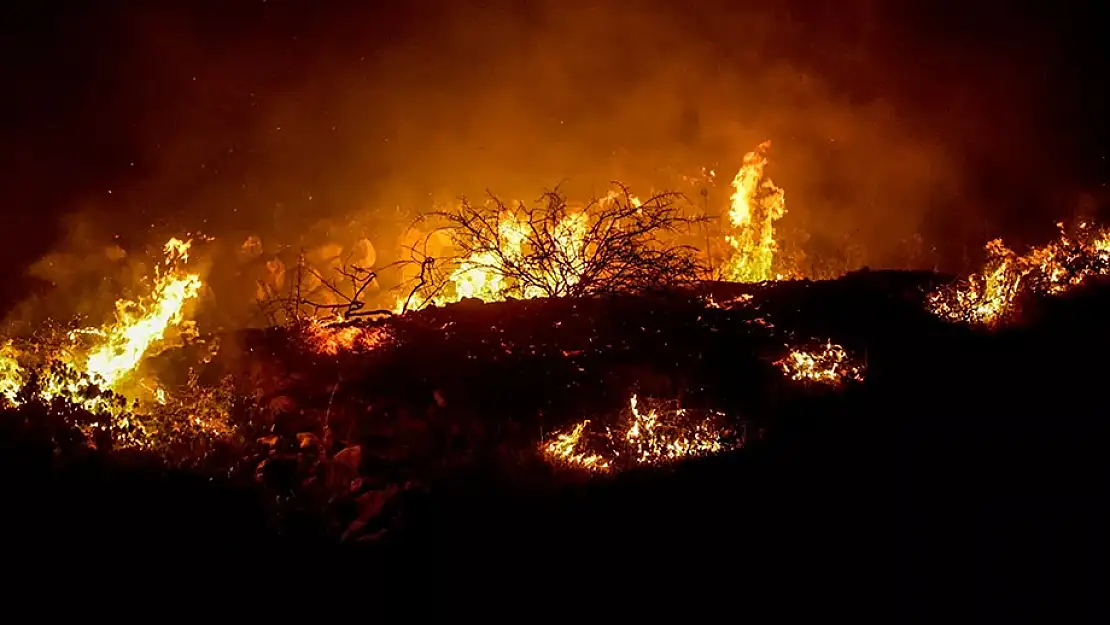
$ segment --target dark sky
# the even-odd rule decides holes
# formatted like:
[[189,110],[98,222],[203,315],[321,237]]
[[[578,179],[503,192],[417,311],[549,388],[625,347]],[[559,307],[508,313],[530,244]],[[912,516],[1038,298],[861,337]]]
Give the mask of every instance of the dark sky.
[[48,250],[66,244],[65,215],[75,215],[98,235],[134,242],[197,227],[228,238],[252,231],[287,238],[308,232],[319,219],[367,210],[381,220],[361,226],[380,248],[392,238],[397,206],[417,207],[428,198],[490,190],[522,196],[567,179],[589,189],[613,178],[660,186],[667,173],[717,163],[731,175],[742,154],[767,137],[774,141],[774,178],[788,190],[789,220],[828,250],[847,238],[866,247],[871,264],[894,264],[899,241],[916,231],[950,257],[990,236],[1036,237],[1084,204],[1099,203],[1106,174],[1105,21],[1093,3],[1013,9],[1000,2],[889,2],[858,0],[759,3],[642,1],[330,2],[311,0],[25,2],[3,10],[2,183],[5,197],[0,262],[14,273]]

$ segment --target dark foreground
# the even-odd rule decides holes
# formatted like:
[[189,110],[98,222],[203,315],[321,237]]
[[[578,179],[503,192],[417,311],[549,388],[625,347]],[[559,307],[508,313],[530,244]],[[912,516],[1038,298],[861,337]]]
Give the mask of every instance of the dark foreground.
[[[696,584],[698,604],[718,602],[743,615],[748,595],[786,597],[775,610],[824,613],[830,599],[900,620],[956,606],[974,619],[1001,605],[1020,614],[1039,604],[1085,612],[1106,586],[1108,375],[1110,288],[1094,285],[1066,297],[1027,303],[1022,319],[1009,329],[988,334],[943,324],[921,311],[920,294],[930,277],[906,274],[860,274],[829,283],[786,285],[756,297],[756,308],[706,310],[680,298],[585,303],[529,302],[485,306],[466,304],[420,314],[390,350],[322,360],[267,391],[297,405],[265,427],[283,437],[314,430],[324,439],[318,416],[326,400],[332,452],[358,443],[363,451],[357,470],[362,497],[299,493],[296,458],[282,471],[255,470],[261,458],[277,458],[250,444],[236,451],[247,458],[171,470],[140,459],[92,454],[62,459],[48,417],[8,413],[0,446],[8,538],[34,550],[108,562],[132,553],[173,562],[290,562],[321,553],[350,562],[371,594],[380,578],[392,589],[473,588],[492,597],[522,591],[556,605],[603,598],[643,606],[658,594],[673,596]],[[671,467],[627,472],[614,478],[590,479],[551,470],[530,453],[541,433],[625,401],[628,391],[677,396],[742,415],[753,435],[744,449]],[[785,341],[831,337],[867,359],[866,382],[837,392],[787,383],[771,365]],[[368,492],[392,493],[363,528],[350,531]],[[247,379],[243,360],[221,365]],[[283,572],[243,573],[259,583]],[[274,348],[275,361],[298,361]]]

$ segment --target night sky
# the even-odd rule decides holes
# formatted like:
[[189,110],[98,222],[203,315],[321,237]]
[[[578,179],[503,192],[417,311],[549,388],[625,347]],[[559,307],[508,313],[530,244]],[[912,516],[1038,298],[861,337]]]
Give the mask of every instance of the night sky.
[[[369,208],[380,216],[378,242],[392,237],[398,206],[417,209],[426,198],[492,189],[523,195],[565,179],[590,185],[617,177],[653,185],[660,171],[717,163],[733,171],[740,155],[767,137],[776,143],[775,179],[787,189],[791,220],[827,247],[852,235],[870,251],[869,262],[892,264],[897,241],[919,231],[950,266],[989,236],[1045,237],[1056,219],[1101,209],[1107,198],[1106,52],[1100,44],[1108,25],[1094,4],[1008,9],[1000,2],[786,2],[748,9],[743,2],[498,2],[146,1],[34,2],[2,9],[4,94],[2,119],[4,214],[0,260],[12,275],[66,240],[65,215],[78,215],[102,235],[136,245],[163,234],[198,228],[232,239],[253,231],[291,239],[322,219]],[[9,301],[24,286],[13,278],[2,294]]]

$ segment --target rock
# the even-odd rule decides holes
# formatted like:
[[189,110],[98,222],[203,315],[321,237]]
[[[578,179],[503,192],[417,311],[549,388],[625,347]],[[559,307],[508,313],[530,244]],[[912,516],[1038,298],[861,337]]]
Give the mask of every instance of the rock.
[[329,488],[334,490],[343,489],[350,489],[359,479],[359,471],[362,460],[361,446],[355,445],[346,448],[335,455],[327,465],[327,484]]
[[292,398],[286,395],[279,395],[270,400],[268,406],[269,410],[275,413],[290,413],[296,411],[296,403]]
[[359,511],[356,519],[350,523],[340,539],[346,541],[350,539],[369,524],[370,520],[379,515],[385,506],[399,491],[398,487],[392,485],[384,490],[369,491],[356,499]]
[[333,461],[338,464],[346,466],[357,471],[361,464],[362,460],[362,449],[360,445],[352,445],[340,451],[334,456]]

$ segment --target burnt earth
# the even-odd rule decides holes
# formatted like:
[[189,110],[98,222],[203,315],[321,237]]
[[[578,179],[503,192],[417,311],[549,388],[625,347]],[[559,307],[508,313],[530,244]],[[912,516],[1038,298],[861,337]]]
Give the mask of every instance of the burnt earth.
[[[930,581],[977,583],[978,565],[1026,548],[1059,555],[1100,535],[1107,518],[1095,501],[1105,492],[1107,421],[1102,415],[1110,288],[1095,283],[1066,297],[1026,302],[1020,324],[994,332],[943,323],[924,311],[924,295],[944,278],[925,273],[863,271],[832,281],[747,286],[708,283],[692,293],[601,299],[464,303],[363,324],[386,329],[389,338],[375,349],[331,356],[309,353],[299,335],[288,331],[252,331],[221,338],[224,347],[201,375],[214,380],[230,374],[253,406],[242,413],[242,441],[206,449],[202,459],[174,468],[122,453],[106,457],[73,445],[59,458],[57,431],[21,413],[4,414],[2,467],[15,512],[6,520],[45,545],[67,544],[92,533],[101,541],[130,540],[223,547],[345,544],[401,577],[417,569],[424,580],[469,578],[476,563],[514,579],[526,571],[572,576],[681,555],[714,567],[730,561],[765,582],[839,579],[844,562],[898,588],[908,600],[925,600]],[[633,392],[722,411],[751,434],[744,449],[677,465],[594,479],[548,467],[535,453],[537,443],[556,429],[617,411]],[[833,390],[789,382],[774,365],[791,344],[827,338],[841,344],[867,364],[864,383]],[[747,293],[748,303],[727,304]]]

